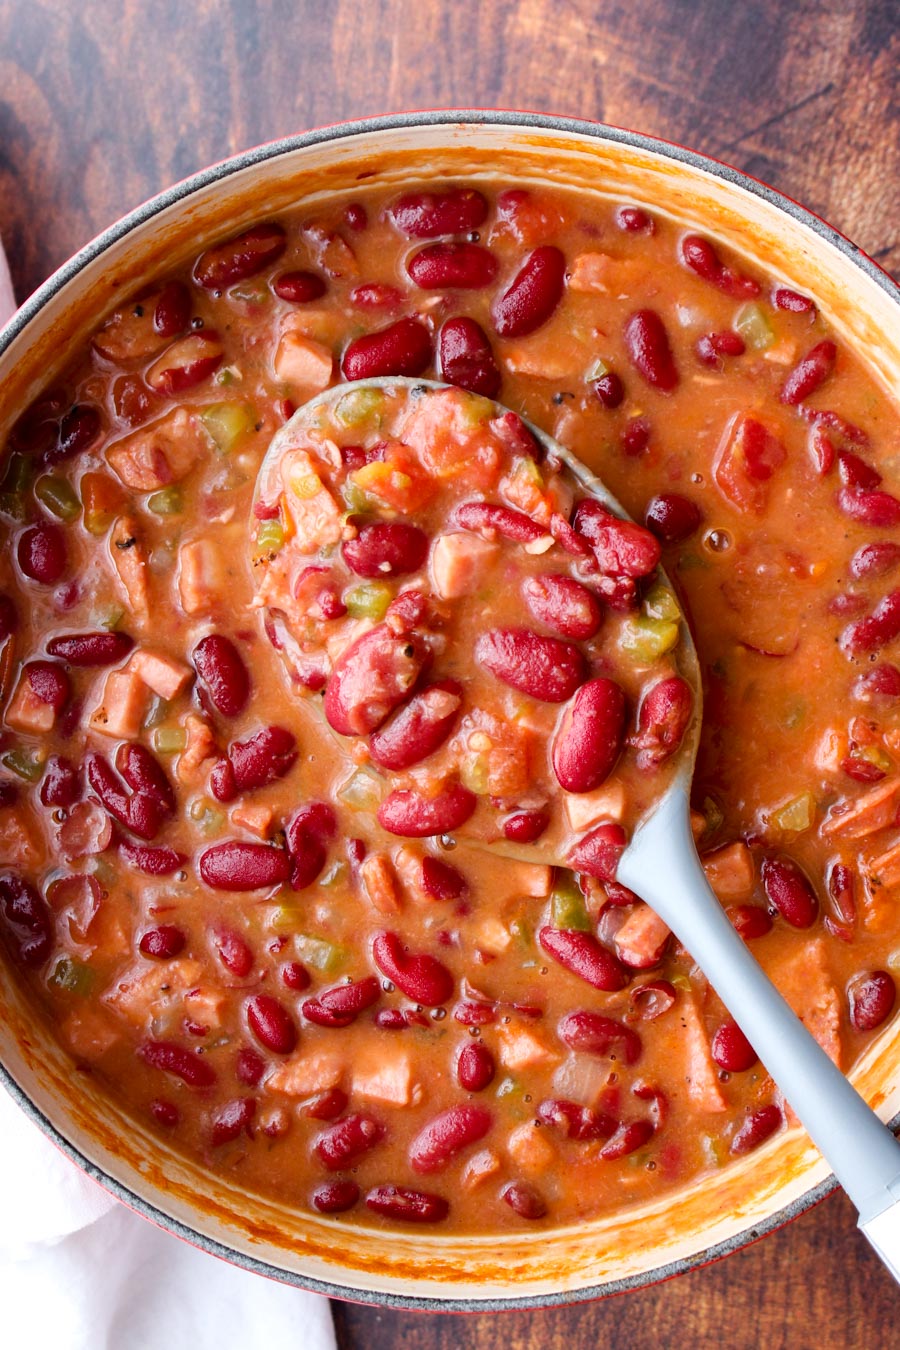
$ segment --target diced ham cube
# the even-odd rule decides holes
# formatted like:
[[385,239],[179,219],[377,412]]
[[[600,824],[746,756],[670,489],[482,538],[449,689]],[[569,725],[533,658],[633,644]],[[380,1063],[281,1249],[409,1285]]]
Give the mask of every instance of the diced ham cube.
[[275,824],[274,812],[273,807],[250,801],[240,801],[233,808],[230,814],[231,822],[236,826],[247,830],[264,840],[271,838],[274,832]]
[[200,962],[188,958],[160,962],[144,963],[125,972],[103,996],[102,1002],[140,1029],[173,1012],[180,1013],[182,1002],[188,991],[196,989],[204,968]]
[[743,841],[735,841],[705,855],[702,862],[707,879],[717,897],[723,904],[746,899],[752,892],[755,880],[755,871],[752,856],[748,847]]
[[695,1001],[690,995],[679,999],[677,1009],[683,1030],[681,1039],[685,1052],[685,1079],[689,1098],[698,1109],[707,1112],[721,1112],[727,1110],[727,1103],[719,1087],[718,1070],[711,1056],[710,1043],[705,1025]]
[[618,779],[591,792],[576,794],[567,794],[564,798],[564,807],[569,826],[573,832],[579,834],[583,833],[600,820],[621,822],[624,818],[627,804],[624,784]]
[[505,363],[509,370],[516,374],[550,380],[565,380],[573,376],[573,356],[555,336],[551,341],[540,335],[536,338],[508,347],[505,354]]
[[33,690],[27,671],[23,671],[13,696],[6,710],[4,719],[9,727],[16,731],[31,735],[44,735],[50,732],[54,725],[57,713],[53,705],[39,698]]
[[112,527],[109,543],[109,552],[117,575],[125,594],[129,611],[139,620],[147,618],[149,610],[149,574],[146,550],[139,536],[139,528],[133,517],[123,516],[116,519]]
[[197,782],[198,772],[206,760],[219,757],[219,751],[211,724],[206,718],[198,714],[189,713],[184,720],[184,727],[186,735],[186,744],[177,761],[175,770],[179,783],[188,784]]
[[812,940],[806,939],[799,949],[776,958],[767,968],[767,972],[795,1013],[837,1066],[841,1068],[843,1055],[841,1031],[841,1014],[842,998],[830,973],[825,940],[819,937]]
[[200,459],[209,453],[211,441],[200,419],[192,412],[184,408],[178,408],[161,420],[137,431],[112,446],[106,453],[108,462],[125,485],[140,492],[156,491],[181,480]]
[[277,1065],[264,1081],[265,1089],[294,1097],[303,1098],[337,1087],[344,1076],[346,1064],[344,1057],[332,1051],[315,1051],[301,1050]]
[[200,986],[189,989],[184,996],[184,1011],[189,1020],[198,1025],[213,1030],[221,1027],[223,1011],[228,1003],[228,996],[224,991],[206,986]]
[[431,903],[435,898],[426,892],[422,883],[423,869],[423,852],[406,845],[396,848],[392,856],[395,871],[406,895],[417,903]]
[[640,969],[652,967],[660,959],[671,930],[647,904],[637,904],[615,936],[616,951],[620,959],[628,965]]
[[178,584],[181,603],[184,612],[189,615],[208,614],[222,594],[226,586],[226,573],[225,562],[220,550],[210,538],[198,538],[185,543],[180,547]]
[[156,694],[163,699],[169,701],[175,698],[187,685],[193,677],[193,673],[189,667],[163,654],[146,649],[140,649],[131,656],[126,669],[132,671]]
[[855,839],[864,838],[893,824],[897,815],[898,803],[897,799],[900,792],[900,775],[887,778],[859,796],[845,808],[833,809],[819,830],[823,836]]
[[567,278],[568,290],[576,292],[602,294],[610,293],[631,295],[636,284],[648,270],[643,260],[618,258],[599,251],[587,251],[575,257]]
[[37,835],[30,819],[19,805],[0,809],[0,867],[28,868],[37,865],[40,854]]
[[501,1023],[496,1029],[499,1046],[499,1058],[504,1067],[513,1072],[538,1066],[550,1065],[556,1063],[560,1056],[535,1031],[521,1023]]
[[360,877],[366,897],[373,908],[380,914],[389,915],[398,912],[401,906],[396,876],[389,860],[383,854],[370,854],[362,862],[359,869]]
[[411,1058],[408,1052],[379,1045],[355,1053],[351,1070],[352,1093],[391,1106],[403,1107],[421,1099],[422,1087],[414,1081]]
[[508,929],[496,915],[490,914],[485,914],[478,919],[474,926],[472,937],[475,945],[479,950],[494,956],[500,955],[510,946],[512,938]]
[[500,1157],[490,1149],[482,1149],[466,1162],[460,1177],[460,1183],[464,1191],[470,1192],[476,1189],[498,1171],[502,1165]]
[[551,1169],[557,1161],[557,1151],[548,1135],[547,1130],[537,1127],[535,1121],[529,1120],[516,1127],[511,1133],[507,1141],[506,1148],[509,1155],[518,1170],[528,1176],[539,1176]]
[[107,675],[101,703],[90,716],[90,728],[101,734],[117,739],[134,739],[139,734],[148,703],[148,687],[136,673],[127,671],[112,671]]
[[312,554],[324,546],[335,544],[341,540],[344,527],[344,508],[323,483],[319,471],[321,466],[316,464],[306,451],[298,450],[285,456],[282,468],[282,477],[285,490],[282,500],[292,544],[304,554]]
[[60,1025],[60,1032],[63,1040],[77,1058],[92,1062],[99,1059],[114,1045],[122,1039],[120,1032],[103,1012],[95,1007],[85,1006],[70,1013]]
[[485,582],[485,572],[500,554],[500,547],[498,543],[486,540],[472,532],[455,532],[440,535],[435,542],[430,557],[431,582],[437,595],[444,600],[456,599],[469,595]]
[[300,395],[304,400],[328,388],[332,380],[334,363],[333,354],[330,348],[319,342],[298,332],[287,330],[280,338],[273,362],[274,369],[278,378],[290,386],[293,393]]

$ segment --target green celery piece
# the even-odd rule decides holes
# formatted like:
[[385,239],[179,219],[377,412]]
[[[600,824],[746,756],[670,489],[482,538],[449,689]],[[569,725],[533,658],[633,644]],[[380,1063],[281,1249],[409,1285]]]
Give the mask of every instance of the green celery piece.
[[89,995],[94,985],[95,973],[89,966],[77,960],[67,957],[62,957],[57,962],[47,982],[58,990],[83,997]]
[[642,609],[646,617],[657,620],[680,621],[681,613],[676,599],[671,589],[657,582],[651,587],[644,600]]
[[755,350],[764,350],[772,345],[775,340],[775,333],[765,313],[759,304],[751,301],[741,306],[736,313],[733,325],[734,330],[741,336],[748,347]]
[[155,731],[153,738],[154,749],[160,754],[169,755],[179,753],[185,749],[187,739],[185,729],[179,726],[160,726]]
[[33,462],[30,456],[14,453],[10,457],[0,485],[0,493],[18,495],[27,491],[33,479]]
[[333,415],[336,422],[341,426],[347,428],[354,427],[380,414],[384,403],[384,395],[379,389],[359,389],[350,391],[342,397],[334,407]]
[[554,928],[587,932],[591,931],[592,925],[586,909],[585,901],[572,873],[567,871],[560,873],[551,893],[551,921]]
[[478,796],[486,796],[490,794],[489,779],[489,767],[486,755],[475,753],[467,756],[461,763],[459,771],[461,784],[469,791]]
[[377,582],[360,583],[344,594],[343,599],[351,618],[380,620],[384,615],[394,593],[388,584]]
[[256,554],[277,553],[284,544],[284,532],[282,524],[276,520],[261,521],[257,530],[256,539]]
[[36,782],[41,778],[46,757],[46,752],[19,747],[5,753],[0,760],[4,766],[8,768],[19,777],[28,782]]
[[339,788],[336,795],[340,800],[353,809],[363,811],[376,809],[383,796],[381,780],[373,773],[366,769],[358,769]]
[[179,487],[171,486],[150,495],[147,501],[147,508],[155,514],[163,516],[180,515],[184,510],[183,497]]
[[81,503],[71,484],[65,479],[48,474],[39,478],[35,486],[35,495],[51,514],[67,523],[76,520],[81,512]]
[[347,961],[349,954],[346,948],[317,936],[297,933],[294,939],[295,946],[302,961],[313,968],[327,974],[336,974]]
[[773,813],[771,820],[778,828],[790,833],[801,833],[811,828],[816,816],[816,802],[811,793],[807,792],[795,797],[785,803]]
[[629,619],[623,627],[620,639],[620,648],[640,662],[648,665],[672,649],[679,641],[680,627],[678,622],[667,620],[642,617]]

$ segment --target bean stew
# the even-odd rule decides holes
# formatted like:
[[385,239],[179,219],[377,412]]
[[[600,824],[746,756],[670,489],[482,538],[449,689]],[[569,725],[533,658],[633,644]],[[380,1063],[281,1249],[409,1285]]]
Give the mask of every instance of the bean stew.
[[[0,486],[5,547],[0,578],[0,955],[75,1062],[131,1113],[205,1168],[297,1208],[368,1225],[488,1233],[571,1224],[636,1205],[726,1167],[792,1124],[771,1079],[699,970],[651,909],[616,880],[616,861],[637,818],[666,782],[695,709],[681,654],[687,615],[702,667],[705,706],[692,821],[708,877],[734,925],[832,1059],[849,1069],[892,1015],[900,956],[900,510],[898,409],[815,303],[712,238],[648,206],[559,189],[461,183],[343,196],[224,236],[186,268],[136,287],[8,432]],[[540,450],[525,421],[544,428],[602,477],[638,524],[621,521]],[[527,859],[546,844],[569,868]]]

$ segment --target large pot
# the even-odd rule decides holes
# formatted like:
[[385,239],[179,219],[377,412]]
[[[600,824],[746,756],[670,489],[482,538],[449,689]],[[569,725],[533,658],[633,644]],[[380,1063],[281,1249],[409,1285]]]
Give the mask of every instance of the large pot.
[[[792,285],[813,293],[844,340],[893,388],[900,383],[900,292],[886,275],[830,227],[767,187],[688,151],[600,125],[515,113],[463,113],[398,115],[309,133],[238,156],[163,193],[102,234],[40,288],[0,335],[0,435],[96,324],[141,279],[192,257],[207,238],[334,191],[352,188],[357,195],[411,177],[507,178],[576,186],[582,191],[647,203],[685,221],[700,222]],[[586,1299],[651,1282],[721,1256],[781,1224],[825,1194],[833,1183],[820,1157],[799,1128],[782,1135],[725,1172],[651,1205],[555,1232],[483,1238],[367,1230],[316,1217],[248,1194],[177,1155],[98,1093],[87,1076],[73,1081],[70,1062],[0,965],[0,1076],[27,1113],[68,1155],[127,1204],[179,1235],[242,1266],[336,1296],[397,1306],[449,1309],[533,1306]],[[857,1086],[886,1120],[900,1111],[900,1023],[895,1022],[874,1044],[853,1075]]]

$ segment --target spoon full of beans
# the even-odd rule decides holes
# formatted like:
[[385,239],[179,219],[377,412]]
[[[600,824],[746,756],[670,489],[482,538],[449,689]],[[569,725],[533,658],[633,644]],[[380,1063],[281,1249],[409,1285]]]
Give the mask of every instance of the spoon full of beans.
[[[860,1212],[860,1226],[895,1276],[900,1279],[900,1146],[790,1009],[746,948],[707,881],[691,830],[690,791],[701,731],[702,684],[697,652],[653,534],[631,521],[600,480],[563,446],[492,399],[453,386],[392,375],[338,385],[306,403],[274,437],[258,475],[251,527],[256,604],[297,696],[323,718],[345,753],[347,775],[337,793],[382,833],[399,838],[455,838],[523,860],[569,868],[594,884],[644,902],[645,928],[663,942],[671,929],[703,970]],[[542,927],[537,940],[548,956],[602,992],[622,988],[622,970],[615,956],[581,923]],[[772,880],[787,907],[805,904],[802,879],[787,871]]]

